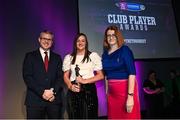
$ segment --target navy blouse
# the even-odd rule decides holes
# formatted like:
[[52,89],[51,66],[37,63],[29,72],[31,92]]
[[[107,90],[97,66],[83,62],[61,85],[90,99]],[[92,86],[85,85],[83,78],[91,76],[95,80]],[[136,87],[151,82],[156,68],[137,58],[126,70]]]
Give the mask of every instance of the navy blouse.
[[136,73],[134,61],[134,57],[132,52],[128,46],[124,45],[112,53],[110,54],[109,55],[107,50],[104,50],[102,57],[103,71],[104,69],[105,75],[107,78],[108,79],[128,79],[128,76],[131,75],[135,75]]

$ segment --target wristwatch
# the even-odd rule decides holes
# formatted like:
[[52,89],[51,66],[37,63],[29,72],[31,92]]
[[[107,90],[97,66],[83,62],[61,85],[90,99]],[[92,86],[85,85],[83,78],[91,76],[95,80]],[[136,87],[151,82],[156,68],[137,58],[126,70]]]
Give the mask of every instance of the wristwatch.
[[133,96],[134,96],[134,93],[128,93],[128,95]]

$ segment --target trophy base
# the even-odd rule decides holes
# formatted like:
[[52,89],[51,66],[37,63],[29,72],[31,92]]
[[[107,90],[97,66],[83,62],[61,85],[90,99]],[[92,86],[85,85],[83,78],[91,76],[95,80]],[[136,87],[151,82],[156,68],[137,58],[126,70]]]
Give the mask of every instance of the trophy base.
[[83,91],[83,84],[82,86],[79,82],[79,85],[76,81],[76,80],[72,81],[71,82],[71,83],[76,85],[80,86],[80,91]]

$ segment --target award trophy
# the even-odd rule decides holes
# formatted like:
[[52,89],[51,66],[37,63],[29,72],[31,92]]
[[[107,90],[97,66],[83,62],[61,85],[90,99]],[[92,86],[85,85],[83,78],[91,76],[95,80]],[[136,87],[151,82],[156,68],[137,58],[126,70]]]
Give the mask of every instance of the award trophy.
[[75,72],[77,78],[80,74],[79,73],[79,71],[80,69],[76,63]]
[[[76,63],[75,71],[76,77],[81,76],[79,73],[80,68],[79,67]],[[74,84],[77,84],[81,89],[80,83],[77,83],[76,79],[74,82]]]

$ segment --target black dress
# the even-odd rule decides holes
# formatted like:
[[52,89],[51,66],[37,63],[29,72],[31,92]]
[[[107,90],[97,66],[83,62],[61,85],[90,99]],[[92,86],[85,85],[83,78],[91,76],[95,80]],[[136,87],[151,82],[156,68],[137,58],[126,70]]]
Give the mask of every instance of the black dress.
[[[164,101],[163,98],[163,94],[162,92],[158,94],[149,94],[145,93],[145,96],[144,94],[147,110],[149,119],[150,118],[161,118],[163,111],[164,107],[163,106]],[[144,85],[143,83],[143,87],[148,87],[152,90],[156,90],[155,89],[164,87],[163,83],[159,80],[156,80],[156,84],[154,84],[149,80],[145,80]]]
[[77,92],[73,92],[70,90],[68,90],[67,97],[67,110],[69,117],[69,119],[94,119],[98,118],[98,100],[97,96],[96,87],[94,83],[90,84],[81,85],[81,90],[78,94]]

